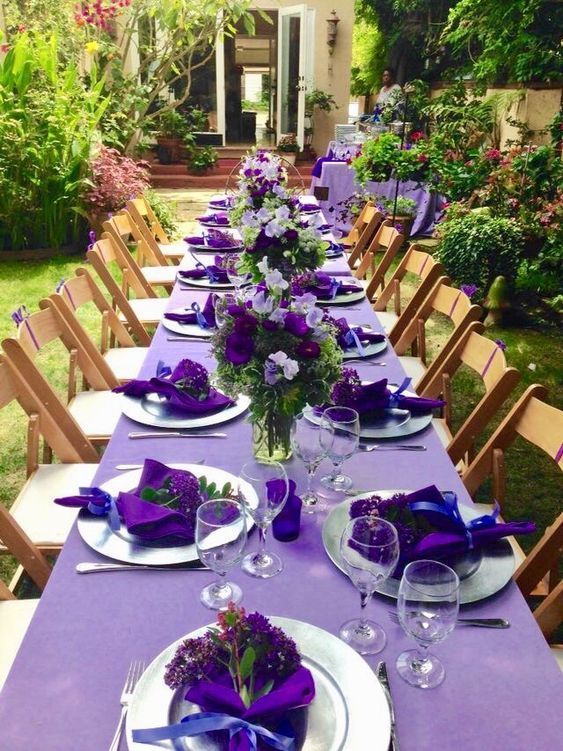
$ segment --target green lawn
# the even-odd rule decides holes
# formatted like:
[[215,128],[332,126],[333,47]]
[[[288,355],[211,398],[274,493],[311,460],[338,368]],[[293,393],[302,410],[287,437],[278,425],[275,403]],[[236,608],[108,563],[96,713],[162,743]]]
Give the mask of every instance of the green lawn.
[[[506,518],[534,518],[538,524],[540,534],[561,509],[561,473],[550,459],[526,445],[515,445],[507,457],[509,484]],[[506,356],[509,364],[518,368],[522,376],[515,398],[531,383],[540,382],[549,387],[549,401],[563,410],[563,349],[562,338],[555,328],[531,328],[489,329],[486,334],[494,339],[501,338],[507,343]],[[76,267],[82,263],[82,256],[70,257],[66,256],[43,262],[0,263],[0,335],[2,339],[14,333],[15,328],[9,314],[20,305],[25,304],[30,312],[37,310],[39,300],[52,292],[60,280],[72,276]],[[25,440],[26,420],[19,406],[14,404],[2,410],[0,418],[0,502],[9,507],[25,479]],[[470,373],[462,370],[453,380],[454,396],[454,425],[459,422],[479,397],[481,383]],[[47,348],[45,355],[41,354],[44,371],[59,393],[64,396],[66,390],[65,369],[67,358],[66,350],[59,345]],[[439,319],[432,328],[428,341],[430,354],[443,344],[448,328]],[[98,317],[91,311],[86,310],[82,319],[93,335],[97,337]],[[488,489],[484,487],[479,494],[479,500],[490,500]],[[5,576],[10,567],[0,561],[0,574]],[[529,537],[521,542],[528,549],[533,541]],[[404,285],[407,294],[409,285]],[[510,399],[507,408],[514,402]]]

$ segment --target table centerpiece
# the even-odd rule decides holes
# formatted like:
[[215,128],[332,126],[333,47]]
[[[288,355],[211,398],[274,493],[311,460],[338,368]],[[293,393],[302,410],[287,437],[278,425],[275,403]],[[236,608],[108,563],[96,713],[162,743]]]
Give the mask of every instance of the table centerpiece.
[[212,338],[212,350],[217,362],[217,383],[229,394],[246,394],[251,398],[250,419],[253,425],[254,452],[257,458],[280,461],[290,458],[290,428],[293,417],[307,405],[323,404],[327,399],[332,385],[339,378],[342,355],[336,339],[334,326],[323,319],[323,313],[316,305],[316,296],[307,293],[297,297],[291,302],[285,297],[290,285],[278,270],[270,270],[266,256],[259,264],[265,280],[245,300],[239,298],[227,307],[224,323]]

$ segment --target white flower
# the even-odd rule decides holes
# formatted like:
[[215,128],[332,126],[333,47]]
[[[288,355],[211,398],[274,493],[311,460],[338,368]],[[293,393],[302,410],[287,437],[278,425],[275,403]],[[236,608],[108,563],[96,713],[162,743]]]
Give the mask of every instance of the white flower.
[[323,311],[316,307],[313,307],[307,312],[306,317],[306,322],[309,327],[314,329],[320,323],[323,318]]
[[268,356],[270,360],[271,359],[275,364],[283,367],[284,363],[288,360],[288,355],[281,350]]
[[257,264],[257,268],[263,275],[267,274],[269,270],[268,263],[268,259],[266,255],[264,255],[262,261]]
[[281,224],[274,220],[271,220],[265,227],[265,232],[266,236],[273,238],[275,237],[279,237],[284,234],[285,228]]
[[269,314],[269,319],[277,324],[283,324],[285,317],[289,311],[285,308],[281,308],[277,307],[279,308],[274,309],[270,315]]
[[267,286],[270,290],[276,294],[278,294],[283,290],[288,288],[289,284],[283,277],[280,271],[276,270],[270,270],[265,276],[265,281]]
[[271,213],[267,208],[263,207],[259,209],[259,210],[256,214],[257,219],[262,223],[271,220]]
[[284,377],[288,380],[292,380],[296,376],[299,371],[299,366],[298,362],[292,359],[287,358],[283,364],[283,369]]
[[241,217],[241,224],[248,227],[257,227],[261,223],[257,219],[256,213],[252,211],[246,210]]
[[287,198],[287,192],[285,188],[280,184],[275,184],[272,188],[272,192],[279,198]]
[[317,299],[315,295],[309,292],[307,292],[300,296],[295,296],[294,303],[295,311],[299,313],[305,313],[316,304]]
[[254,295],[252,299],[252,306],[255,311],[260,314],[268,314],[272,312],[274,303],[273,298],[267,297],[265,291],[262,290]]
[[275,213],[275,217],[278,221],[283,220],[289,219],[290,215],[289,209],[287,205],[282,205],[276,209]]

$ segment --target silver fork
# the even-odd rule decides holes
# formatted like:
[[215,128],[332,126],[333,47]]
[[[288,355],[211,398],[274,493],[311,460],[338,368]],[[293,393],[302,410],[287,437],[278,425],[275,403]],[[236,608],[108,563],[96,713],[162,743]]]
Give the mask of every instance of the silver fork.
[[[456,621],[456,625],[481,627],[484,628],[489,628],[504,629],[510,627],[510,622],[505,619],[499,618],[458,618]],[[392,622],[399,623],[398,613],[392,611],[388,611],[388,616]]]
[[378,362],[361,358],[352,358],[343,360],[343,367],[345,367],[351,363],[360,363],[366,365],[383,367],[387,366],[387,362]]
[[121,709],[121,714],[114,736],[110,745],[108,751],[117,751],[123,731],[124,723],[133,694],[134,690],[139,679],[143,673],[145,668],[145,663],[142,661],[131,661],[126,679],[120,699]]

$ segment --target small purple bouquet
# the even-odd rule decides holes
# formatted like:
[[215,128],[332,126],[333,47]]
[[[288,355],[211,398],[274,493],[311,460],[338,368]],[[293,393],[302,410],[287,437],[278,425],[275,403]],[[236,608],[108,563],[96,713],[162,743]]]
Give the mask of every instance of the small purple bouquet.
[[154,742],[162,739],[211,733],[224,742],[229,751],[268,751],[273,748],[293,750],[305,734],[302,714],[290,711],[308,706],[316,696],[312,674],[303,665],[295,642],[259,612],[248,613],[231,603],[227,611],[218,615],[218,625],[210,628],[203,636],[184,640],[166,669],[164,680],[172,690],[187,690],[184,697],[201,708],[202,712],[186,716],[179,725],[133,731],[133,740],[140,742]]
[[187,244],[198,249],[223,250],[237,250],[241,248],[241,242],[230,232],[210,228],[205,236],[202,235],[190,236],[185,237],[184,240]]
[[314,295],[303,295],[290,302],[281,297],[290,285],[277,270],[270,270],[265,260],[261,265],[265,280],[252,297],[244,301],[238,301],[227,307],[224,325],[212,336],[213,352],[218,364],[217,369],[218,383],[229,395],[244,393],[251,397],[251,421],[264,429],[268,453],[271,458],[275,445],[281,444],[289,455],[289,429],[293,416],[306,406],[324,403],[328,398],[331,386],[340,376],[341,351],[336,342],[332,325],[323,320],[323,312],[317,307]]
[[[351,519],[363,517],[383,518],[394,525],[398,534],[400,549],[399,564],[393,575],[399,578],[405,565],[413,560],[427,558],[440,560],[463,554],[470,550],[488,545],[506,536],[535,532],[535,524],[531,522],[515,522],[505,523],[497,521],[500,509],[497,504],[492,512],[466,522],[462,517],[458,507],[457,495],[451,491],[440,491],[432,485],[410,493],[398,493],[386,499],[376,494],[355,501],[351,504],[349,514]],[[369,525],[369,521],[360,521],[357,523]]]

